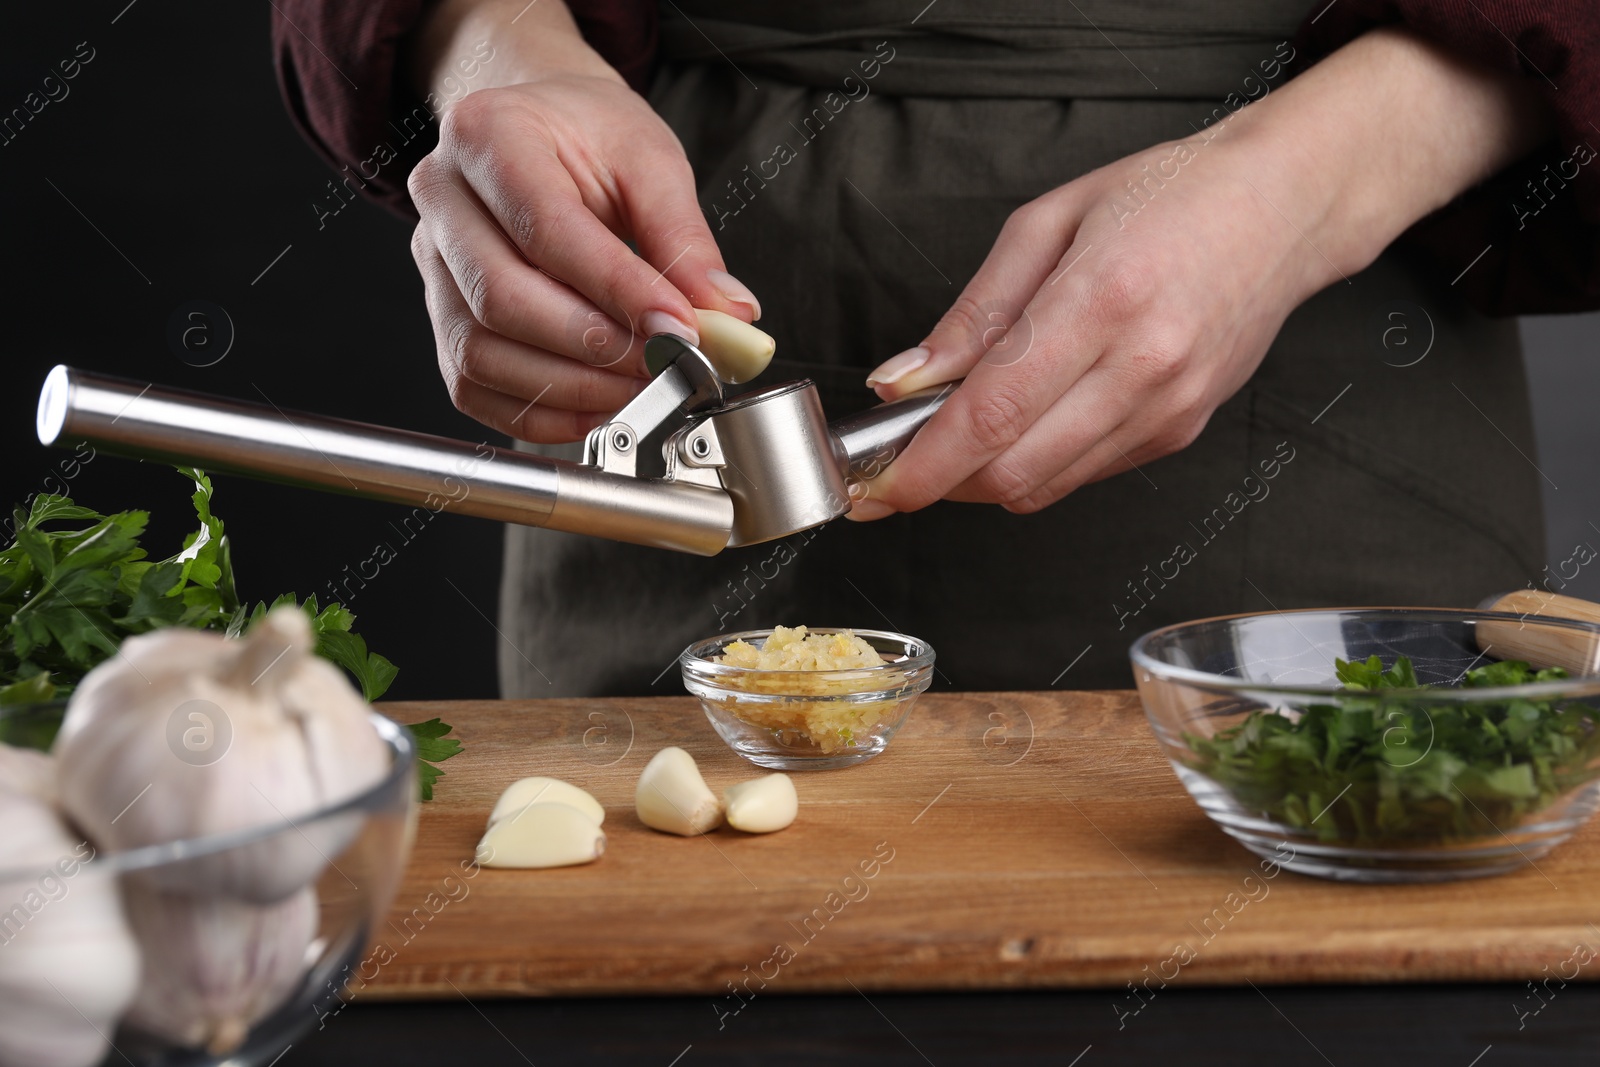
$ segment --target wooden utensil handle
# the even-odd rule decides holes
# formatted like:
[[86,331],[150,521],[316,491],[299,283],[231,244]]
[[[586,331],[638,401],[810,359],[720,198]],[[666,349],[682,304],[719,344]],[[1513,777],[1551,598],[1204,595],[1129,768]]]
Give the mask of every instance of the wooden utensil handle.
[[1484,610],[1517,614],[1523,621],[1480,621],[1476,627],[1478,646],[1486,653],[1492,650],[1496,659],[1522,659],[1537,668],[1559,666],[1574,675],[1600,674],[1600,636],[1589,632],[1528,625],[1529,620],[1575,620],[1600,624],[1600,604],[1580,599],[1533,589],[1522,589],[1491,598],[1482,605]]

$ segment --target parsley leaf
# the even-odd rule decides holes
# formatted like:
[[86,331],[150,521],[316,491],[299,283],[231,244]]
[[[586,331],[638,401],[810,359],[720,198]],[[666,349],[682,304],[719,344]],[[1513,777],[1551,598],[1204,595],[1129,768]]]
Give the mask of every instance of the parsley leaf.
[[460,740],[445,737],[453,728],[436,717],[425,722],[410,724],[408,728],[417,742],[419,779],[422,800],[432,800],[434,782],[446,773],[434,765],[448,759],[461,751],[462,747]]

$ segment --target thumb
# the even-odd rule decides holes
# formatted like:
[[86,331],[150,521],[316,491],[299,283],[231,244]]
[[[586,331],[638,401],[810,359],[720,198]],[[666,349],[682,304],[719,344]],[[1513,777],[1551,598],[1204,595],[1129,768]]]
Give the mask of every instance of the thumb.
[[1034,201],[1012,213],[981,267],[922,344],[891,357],[870,374],[866,382],[885,400],[892,400],[932,385],[960,380],[985,356],[1002,362],[1019,360],[1033,343],[1031,320],[1024,311],[1059,263],[1072,234],[1063,234],[1062,210],[1046,201]]
[[726,270],[724,260],[697,202],[692,172],[686,160],[670,174],[654,173],[630,189],[626,201],[632,232],[641,256],[662,274],[657,284],[675,287],[694,308],[721,311],[749,323],[760,317],[760,304],[754,294]]

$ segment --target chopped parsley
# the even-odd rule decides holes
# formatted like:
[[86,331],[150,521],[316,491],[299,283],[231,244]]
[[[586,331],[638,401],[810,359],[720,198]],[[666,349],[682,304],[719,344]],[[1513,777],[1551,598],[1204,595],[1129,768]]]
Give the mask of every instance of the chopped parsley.
[[[1336,660],[1337,676],[1344,688],[1331,702],[1308,705],[1296,717],[1271,709],[1255,709],[1242,721],[1209,737],[1185,735],[1195,758],[1189,766],[1225,787],[1240,804],[1327,841],[1441,843],[1500,833],[1579,786],[1600,777],[1600,722],[1593,707],[1571,700],[1496,699],[1457,703],[1424,702],[1409,694],[1422,690],[1409,659],[1400,656],[1387,671],[1376,655],[1363,662]],[[1466,671],[1463,688],[1498,688],[1567,678],[1562,668],[1536,670],[1523,661],[1502,661]]]

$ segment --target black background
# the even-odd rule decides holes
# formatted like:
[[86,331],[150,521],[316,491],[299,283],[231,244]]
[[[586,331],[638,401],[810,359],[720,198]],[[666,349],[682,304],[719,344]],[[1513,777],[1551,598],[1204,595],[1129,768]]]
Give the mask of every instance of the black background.
[[[0,204],[4,205],[6,359],[0,502],[60,485],[66,454],[38,446],[32,416],[43,373],[55,362],[248,399],[483,441],[486,432],[452,410],[438,376],[420,286],[406,247],[409,226],[362,202],[319,224],[315,210],[330,174],[292,130],[276,95],[268,42],[268,5],[169,0],[10,4],[0,36],[0,114],[10,112],[86,40],[96,56],[9,144],[0,145]],[[1514,1007],[1527,999],[1522,986],[1174,990],[1119,1034],[1106,992],[942,996],[772,997],[719,1032],[708,998],[354,1005],[287,1051],[282,1064],[617,1063],[704,1065],[839,1062],[906,1064],[1072,1063],[1095,1064],[1544,1064],[1592,1062],[1600,989],[1574,987],[1519,1032]],[[443,514],[409,545],[390,526],[406,509],[219,476],[216,507],[230,527],[241,590],[248,598],[317,591],[387,540],[399,556],[349,602],[369,643],[401,666],[395,698],[493,697],[499,527]],[[1525,331],[1562,352],[1530,361],[1545,466],[1562,490],[1546,492],[1555,560],[1600,517],[1596,494],[1593,320],[1574,319]],[[70,479],[70,493],[96,509],[150,508],[152,556],[170,555],[190,527],[187,483],[168,469],[100,455]],[[168,343],[169,320],[181,305],[199,299],[224,307],[236,330],[230,353],[212,367],[190,367]],[[1600,593],[1598,574],[1574,591]]]
[[[0,151],[0,197],[6,258],[3,453],[0,500],[5,507],[60,483],[69,453],[39,446],[32,417],[43,374],[56,363],[235,397],[480,441],[491,433],[453,410],[439,376],[420,283],[408,251],[409,225],[362,201],[319,223],[313,204],[325,201],[330,173],[294,130],[277,96],[269,43],[269,5],[168,0],[9,4],[0,35],[0,114],[9,114],[86,41],[95,57]],[[408,544],[393,527],[409,509],[218,475],[215,508],[228,527],[242,597],[262,600],[289,591],[326,598],[327,583],[370,557],[381,540],[398,555],[348,601],[370,646],[401,667],[391,698],[494,697],[495,616],[501,535],[496,523],[441,514]],[[153,559],[171,555],[192,527],[191,485],[169,468],[99,454],[69,482],[72,497],[103,512],[137,507],[153,513],[146,545]],[[181,304],[205,300],[225,309],[236,333],[228,355],[210,367],[192,367],[168,344],[168,323]]]
[[[277,95],[268,40],[270,6],[170,0],[96,0],[92,3],[11,5],[0,33],[0,117],[14,109],[86,41],[95,51],[60,102],[51,102],[0,150],[0,205],[4,205],[4,406],[0,429],[0,508],[61,483],[70,454],[39,447],[32,426],[38,385],[55,362],[198,390],[480,441],[491,433],[452,409],[436,369],[421,287],[407,248],[409,225],[361,200],[319,223],[316,204],[326,205],[330,172],[294,132]],[[391,696],[400,700],[494,696],[500,529],[494,523],[442,514],[409,544],[393,528],[408,509],[219,476],[216,506],[229,527],[242,594],[261,600],[287,591],[319,593],[385,541],[399,552],[349,603],[369,644],[402,668]],[[1524,319],[1551,561],[1567,560],[1580,539],[1600,544],[1600,422],[1592,415],[1600,389],[1600,315]],[[187,483],[166,469],[101,455],[70,480],[69,493],[100,511],[139,507],[153,512],[147,546],[157,559],[175,551],[190,526]],[[197,299],[221,306],[232,320],[235,338],[226,357],[210,367],[192,367],[168,341],[169,325],[180,307]],[[1563,591],[1600,600],[1600,569],[1588,568]]]

